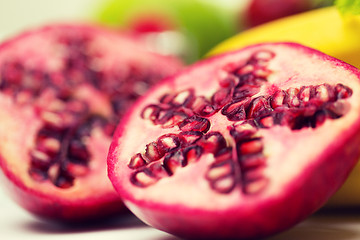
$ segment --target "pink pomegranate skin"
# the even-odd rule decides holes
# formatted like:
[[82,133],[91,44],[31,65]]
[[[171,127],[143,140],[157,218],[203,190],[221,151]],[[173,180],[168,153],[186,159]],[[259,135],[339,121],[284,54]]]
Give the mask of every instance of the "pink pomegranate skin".
[[[208,59],[196,64],[173,77],[167,78],[153,88],[133,106],[117,127],[108,155],[108,176],[128,208],[146,224],[186,239],[258,239],[270,236],[293,226],[319,209],[341,185],[353,167],[359,154],[360,131],[360,93],[359,70],[345,63],[312,49],[293,43],[266,43],[247,47],[241,50]],[[221,93],[231,93],[229,98]]]
[[55,220],[80,222],[97,220],[127,211],[118,195],[114,190],[107,176],[106,158],[114,128],[129,106],[153,84],[162,78],[171,74],[183,67],[182,63],[177,59],[153,53],[146,49],[145,44],[125,34],[111,31],[101,27],[82,24],[54,24],[25,32],[0,44],[0,155],[1,179],[9,194],[18,204],[37,216]]

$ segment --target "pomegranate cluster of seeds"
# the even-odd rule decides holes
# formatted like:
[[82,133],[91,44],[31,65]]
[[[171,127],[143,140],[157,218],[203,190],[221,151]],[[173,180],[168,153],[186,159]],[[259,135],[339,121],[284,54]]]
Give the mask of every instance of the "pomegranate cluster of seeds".
[[[0,66],[0,92],[9,96],[18,104],[42,105],[36,109],[43,124],[36,137],[34,147],[29,153],[31,160],[29,171],[30,176],[37,181],[50,180],[56,187],[67,188],[73,185],[74,178],[83,176],[89,171],[88,162],[91,157],[86,145],[88,138],[95,127],[100,127],[105,134],[111,137],[118,121],[123,115],[125,111],[150,85],[162,78],[162,73],[149,73],[142,70],[137,66],[126,66],[125,71],[122,66],[111,72],[97,67],[97,61],[100,61],[102,53],[94,51],[92,43],[94,37],[91,33],[69,34],[59,32],[51,41],[54,41],[54,49],[61,49],[61,63],[63,67],[58,70],[54,71],[23,63],[21,59],[11,58]],[[89,85],[109,98],[111,109],[111,116],[102,116],[91,111],[89,102],[82,98],[78,99],[74,96],[76,91],[85,85]],[[48,102],[44,103],[39,102],[49,91],[54,95]]]
[[[264,147],[259,129],[267,129],[277,125],[286,126],[293,130],[297,130],[308,127],[315,128],[324,123],[326,119],[338,119],[346,113],[347,107],[344,102],[338,101],[352,95],[352,90],[342,84],[331,85],[326,83],[318,85],[302,86],[298,88],[278,89],[267,95],[261,95],[261,88],[268,83],[268,78],[272,72],[266,67],[275,54],[266,50],[254,53],[241,67],[234,64],[226,66],[222,69],[228,74],[219,81],[219,87],[211,97],[201,96],[196,95],[195,89],[186,89],[179,92],[165,94],[160,98],[158,103],[148,105],[142,110],[141,117],[163,128],[178,127],[180,134],[167,134],[159,137],[156,141],[149,143],[143,153],[138,153],[130,159],[128,167],[134,170],[130,178],[131,182],[138,187],[146,187],[155,183],[164,177],[172,176],[177,168],[185,166],[200,159],[203,154],[213,154],[214,162],[210,165],[205,177],[214,191],[221,193],[229,193],[237,186],[246,194],[254,194],[265,188],[269,181],[262,172],[266,166],[266,157],[263,151]],[[228,123],[227,132],[231,139],[226,139],[223,133],[216,131],[211,131],[211,117],[215,114],[220,114],[226,116]]]

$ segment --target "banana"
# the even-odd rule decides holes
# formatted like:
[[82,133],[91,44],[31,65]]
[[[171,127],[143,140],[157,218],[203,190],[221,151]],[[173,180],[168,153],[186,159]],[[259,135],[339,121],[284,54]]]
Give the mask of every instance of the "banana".
[[[210,56],[242,48],[248,45],[265,42],[296,42],[316,49],[360,68],[360,16],[342,16],[335,7],[327,7],[291,16],[267,23],[240,33],[216,46],[206,56]],[[360,161],[355,167],[346,182],[330,200],[327,204],[327,207],[353,207],[360,206]]]
[[335,7],[326,7],[291,16],[270,22],[242,32],[232,37],[216,46],[209,52],[208,56],[241,48],[251,44],[266,42],[276,42],[283,41],[296,42],[316,49],[342,60],[355,66],[360,68],[360,46],[359,42],[360,36],[360,16],[342,16]]

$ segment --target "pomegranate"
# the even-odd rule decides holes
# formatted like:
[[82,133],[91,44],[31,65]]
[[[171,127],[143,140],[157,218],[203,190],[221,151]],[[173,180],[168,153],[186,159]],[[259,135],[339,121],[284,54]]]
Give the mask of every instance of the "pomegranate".
[[11,193],[17,202],[32,213],[47,218],[74,221],[88,220],[119,213],[125,209],[106,175],[106,158],[112,135],[118,120],[124,115],[124,111],[155,82],[181,68],[182,64],[177,59],[154,54],[148,51],[141,42],[136,42],[132,38],[97,27],[72,24],[57,24],[30,31],[7,41],[0,46],[0,164],[4,178]]
[[111,181],[131,211],[146,223],[156,228],[184,238],[203,239],[259,239],[289,228],[314,212],[340,187],[354,165],[359,154],[360,132],[360,72],[352,66],[312,49],[293,43],[269,43],[256,45],[208,59],[194,65],[176,76],[165,79],[138,101],[119,124],[110,147],[108,158],[108,173]]

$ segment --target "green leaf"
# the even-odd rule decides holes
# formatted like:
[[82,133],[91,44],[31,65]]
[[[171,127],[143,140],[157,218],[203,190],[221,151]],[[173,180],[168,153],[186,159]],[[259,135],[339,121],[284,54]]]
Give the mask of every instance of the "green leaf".
[[341,14],[346,15],[350,14],[353,15],[360,15],[360,0],[336,0],[335,3],[336,7],[337,7]]

